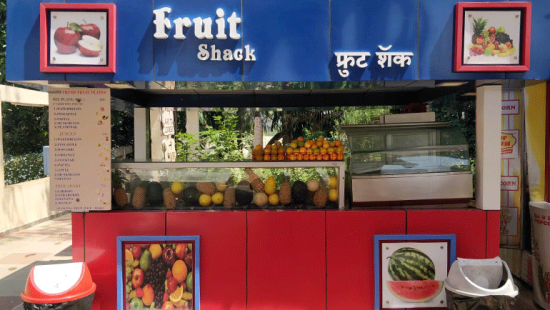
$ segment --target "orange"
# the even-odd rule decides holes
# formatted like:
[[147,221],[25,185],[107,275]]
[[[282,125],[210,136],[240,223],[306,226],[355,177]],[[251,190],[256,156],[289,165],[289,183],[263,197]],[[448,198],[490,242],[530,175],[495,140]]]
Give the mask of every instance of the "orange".
[[271,149],[276,151],[278,148],[279,147],[275,144],[273,144],[272,146],[271,144]]
[[270,161],[271,160],[271,156],[267,154],[265,154],[263,158],[265,162],[266,161]]
[[188,272],[187,267],[184,261],[182,260],[176,260],[173,265],[172,268],[172,274],[175,280],[179,283],[181,283],[186,280],[186,279]]
[[283,161],[285,160],[285,156],[284,154],[280,154],[277,156],[277,160],[279,161]]
[[306,154],[313,154],[313,149],[309,148],[307,149],[306,150]]
[[332,142],[329,142],[330,147],[334,147],[335,146],[335,142],[334,141],[330,141]]
[[287,149],[283,146],[281,146],[280,148],[279,146],[278,153],[279,154],[284,154],[286,150]]
[[267,147],[266,148],[264,151],[264,154],[268,155],[271,154],[271,148]]
[[334,153],[334,148],[333,147],[329,147],[327,150],[327,153],[330,154]]
[[316,146],[320,148],[323,146],[323,141],[321,140],[317,140],[316,142]]
[[293,161],[296,160],[296,155],[295,154],[291,154],[289,157],[289,160]]
[[337,140],[335,141],[334,142],[336,147],[337,145],[337,147],[341,145],[341,142]]
[[261,144],[257,144],[259,145],[256,145],[254,150],[262,150],[263,148]]
[[343,160],[344,158],[342,157],[344,157],[342,153],[338,154],[337,155],[337,160]]
[[317,145],[315,144],[314,144],[311,146],[311,149],[315,149],[313,150],[318,149]]
[[323,156],[324,155],[319,154],[317,156],[316,154],[316,159],[317,161],[321,161]]
[[305,154],[306,152],[306,148],[305,147],[301,147],[299,150],[300,155],[301,154]]
[[333,161],[337,160],[337,155],[336,153],[332,153],[328,156],[331,158],[329,159]]
[[305,156],[301,153],[297,155],[296,159],[299,161],[303,160],[303,156]]
[[310,156],[309,154],[305,154],[304,156],[303,154],[303,160],[309,160]]
[[312,154],[310,156],[310,161],[315,161],[316,159],[316,155]]
[[317,148],[313,150],[313,154],[314,154],[316,155],[320,153],[320,149]]
[[327,153],[327,149],[325,148],[321,148],[320,151],[321,154],[326,154]]
[[307,141],[306,143],[305,141],[304,147],[309,149],[311,146],[312,145],[311,142]]
[[322,137],[318,137],[317,140],[318,141],[323,141],[323,138]]
[[329,159],[329,155],[328,154],[324,154],[323,156],[323,160],[328,161]]
[[327,149],[331,146],[330,145],[329,143],[325,141],[323,144],[323,148]]
[[297,140],[303,142],[304,140],[305,139],[301,136],[297,138]]
[[181,300],[182,299],[184,290],[183,291],[183,286],[178,286],[178,287],[174,292],[169,295],[170,301],[175,303]]
[[276,161],[277,160],[277,156],[278,155],[274,154],[272,155],[271,156],[271,161]]

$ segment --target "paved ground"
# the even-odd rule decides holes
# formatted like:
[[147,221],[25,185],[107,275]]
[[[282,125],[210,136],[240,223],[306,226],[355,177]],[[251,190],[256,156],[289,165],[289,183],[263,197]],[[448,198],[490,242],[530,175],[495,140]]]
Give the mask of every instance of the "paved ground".
[[[0,237],[0,310],[23,310],[20,294],[24,290],[28,275],[32,266],[37,265],[72,262],[72,251],[71,247],[72,241],[71,218],[70,213],[2,237]],[[543,309],[534,305],[531,288],[521,281],[515,278],[515,282],[520,289],[520,294],[513,309],[524,310],[534,310]]]
[[33,265],[43,265],[47,264],[72,262],[72,253],[71,246],[72,242],[71,219],[71,215],[67,214],[62,216],[10,234],[5,236],[0,237],[0,310],[23,309],[20,295],[24,290],[28,275]]

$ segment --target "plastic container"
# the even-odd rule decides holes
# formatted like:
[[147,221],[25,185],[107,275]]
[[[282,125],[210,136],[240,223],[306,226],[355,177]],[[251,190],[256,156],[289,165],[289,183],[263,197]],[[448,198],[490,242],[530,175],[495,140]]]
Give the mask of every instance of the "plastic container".
[[533,290],[534,300],[538,305],[547,310],[550,310],[550,245],[548,241],[550,238],[550,203],[546,202],[530,202],[531,233],[532,241],[532,248],[533,252],[532,267]]
[[21,296],[24,303],[24,310],[91,310],[94,294],[96,289],[96,285],[92,280],[91,275],[86,264],[81,263],[74,263],[50,265],[41,265],[32,267],[28,277],[25,289]]
[[444,282],[447,294],[447,298],[448,308],[456,310],[469,309],[499,309],[506,310],[511,309],[515,302],[514,298],[518,295],[519,290],[513,282],[513,277],[506,263],[498,257],[492,259],[470,259],[458,258],[452,265],[447,278]]

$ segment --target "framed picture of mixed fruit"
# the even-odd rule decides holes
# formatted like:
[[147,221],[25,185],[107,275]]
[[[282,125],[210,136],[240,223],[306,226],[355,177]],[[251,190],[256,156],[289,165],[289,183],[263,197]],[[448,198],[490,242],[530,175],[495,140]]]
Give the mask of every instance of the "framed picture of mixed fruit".
[[116,40],[116,6],[112,4],[101,4],[41,3],[40,8],[40,72],[67,73],[114,73],[116,69],[116,50],[115,46]]
[[374,235],[375,275],[375,310],[394,309],[447,309],[447,303],[444,283],[451,265],[456,258],[456,235]]
[[455,43],[454,70],[458,72],[516,72],[529,70],[530,52],[531,2],[503,2],[493,3],[479,2],[475,3],[469,2],[463,2],[456,5],[455,18]]
[[144,309],[165,309],[200,310],[200,251],[199,236],[117,236],[117,309],[133,310]]

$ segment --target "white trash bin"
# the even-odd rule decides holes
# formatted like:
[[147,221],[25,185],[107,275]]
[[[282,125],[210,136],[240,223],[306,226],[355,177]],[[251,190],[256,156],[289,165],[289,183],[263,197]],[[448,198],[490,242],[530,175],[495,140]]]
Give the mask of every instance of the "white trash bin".
[[498,257],[491,259],[470,259],[458,258],[452,265],[444,284],[446,289],[448,308],[454,310],[487,309],[497,309],[506,310],[513,309],[515,302],[514,298],[518,295],[519,291],[518,287],[514,284],[512,275],[506,263]]
[[550,203],[546,202],[530,202],[531,233],[533,256],[532,264],[533,280],[533,292],[535,302],[544,309],[550,310],[550,224]]

